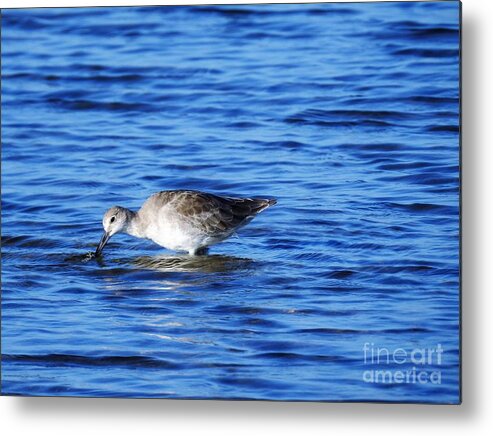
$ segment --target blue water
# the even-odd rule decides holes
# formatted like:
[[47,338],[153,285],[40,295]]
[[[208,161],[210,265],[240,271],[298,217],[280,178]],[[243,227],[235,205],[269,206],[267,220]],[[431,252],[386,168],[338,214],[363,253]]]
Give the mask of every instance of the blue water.
[[[19,395],[269,399],[274,400],[356,400],[453,403],[459,400],[459,6],[457,2],[384,3],[2,10],[2,393]],[[199,189],[219,194],[278,198],[278,205],[263,212],[234,238],[212,248],[210,256],[193,258],[168,252],[150,242],[119,234],[111,240],[101,261],[86,258],[99,242],[103,211],[114,203],[136,209],[151,193],[176,188]],[[395,372],[414,370],[441,375],[435,382],[398,379]],[[371,371],[390,370],[392,381],[369,381]],[[425,362],[416,358],[421,352],[442,348]],[[380,361],[370,361],[371,352],[380,349]],[[383,349],[398,356],[387,361]]]

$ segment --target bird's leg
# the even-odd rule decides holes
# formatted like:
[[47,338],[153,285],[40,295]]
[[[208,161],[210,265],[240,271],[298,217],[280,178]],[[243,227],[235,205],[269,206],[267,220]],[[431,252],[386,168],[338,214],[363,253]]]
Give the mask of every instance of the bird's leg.
[[209,250],[208,247],[202,247],[200,248],[199,248],[192,254],[197,255],[207,255]]

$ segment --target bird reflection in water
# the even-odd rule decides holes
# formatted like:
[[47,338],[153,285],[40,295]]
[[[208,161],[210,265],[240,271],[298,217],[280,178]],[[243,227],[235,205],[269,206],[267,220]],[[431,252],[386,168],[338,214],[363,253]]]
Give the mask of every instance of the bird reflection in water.
[[[99,272],[103,277],[105,288],[119,294],[138,291],[153,292],[157,290],[177,291],[189,293],[193,289],[197,287],[201,289],[208,284],[218,286],[231,282],[227,278],[249,275],[253,274],[260,266],[259,262],[246,258],[222,255],[193,256],[187,255],[160,255],[113,259],[111,263],[106,262],[101,258],[96,260],[100,267]],[[70,261],[87,262],[89,255],[78,255],[66,259]]]
[[218,273],[225,273],[237,271],[246,271],[254,269],[255,263],[252,259],[221,255],[197,256],[191,256],[185,255],[181,256],[165,255],[157,256],[143,256],[135,258],[131,263],[134,266],[141,268],[154,270],[162,272]]

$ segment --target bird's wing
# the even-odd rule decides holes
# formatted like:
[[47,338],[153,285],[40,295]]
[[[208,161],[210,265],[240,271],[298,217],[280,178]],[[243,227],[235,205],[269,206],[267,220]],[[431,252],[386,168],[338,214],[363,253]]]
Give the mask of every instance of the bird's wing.
[[248,223],[253,217],[266,208],[276,203],[276,200],[242,198],[222,197],[198,191],[163,191],[160,195],[163,201],[168,207],[172,207],[182,220],[187,222],[201,231],[209,235],[221,235],[232,232],[236,229]]

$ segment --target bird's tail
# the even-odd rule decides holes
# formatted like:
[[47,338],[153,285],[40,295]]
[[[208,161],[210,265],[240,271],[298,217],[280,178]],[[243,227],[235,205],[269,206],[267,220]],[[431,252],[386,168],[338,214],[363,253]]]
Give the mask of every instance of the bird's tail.
[[259,213],[265,209],[276,204],[278,200],[274,199],[251,199],[251,205],[252,209],[255,213]]
[[260,203],[259,204],[258,212],[262,212],[263,210],[269,208],[267,207],[274,206],[276,203],[277,205],[277,200],[274,198],[270,198],[268,199],[256,200]]
[[243,198],[233,198],[229,197],[227,199],[234,215],[235,215],[239,218],[243,219],[248,217],[252,217],[259,213],[265,209],[277,203],[276,199]]

